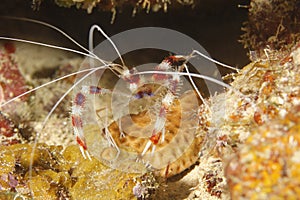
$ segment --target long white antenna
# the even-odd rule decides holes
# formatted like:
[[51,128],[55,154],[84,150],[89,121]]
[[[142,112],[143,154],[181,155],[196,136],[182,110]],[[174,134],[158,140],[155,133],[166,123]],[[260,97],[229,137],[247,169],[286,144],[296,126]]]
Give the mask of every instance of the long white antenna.
[[184,64],[185,69],[188,75],[190,81],[194,89],[197,93],[200,99],[203,103],[209,110],[210,112],[210,107],[209,107],[201,94],[193,80],[191,76],[188,68],[186,64]]
[[72,49],[66,48],[67,47],[62,47],[54,45],[52,45],[44,43],[32,41],[18,38],[13,38],[0,36],[0,39],[14,41],[27,43],[36,45],[43,46],[51,48],[58,49],[75,53],[92,58],[98,60],[103,64],[106,64],[106,61],[102,61],[104,60],[98,58],[91,54],[86,53]]
[[[27,18],[19,17],[3,16],[3,18],[18,20],[30,22],[40,24],[48,27],[59,32],[60,33],[72,42],[77,46],[88,53],[88,55],[92,55],[92,57],[99,60],[100,62],[100,60],[104,61],[101,63],[105,64],[107,62],[101,59],[91,51],[90,51],[84,47],[69,35],[60,29],[48,23],[41,21]],[[75,50],[74,50],[72,51],[77,53],[79,52]],[[83,54],[83,55],[87,56],[84,54]]]
[[193,50],[192,54],[190,55],[197,54],[206,59],[214,63],[229,69],[234,70],[238,72],[239,71],[238,69],[226,64],[220,62],[212,58],[209,58],[211,57],[205,55],[197,50]]
[[94,70],[96,69],[97,70],[103,69],[107,66],[100,66],[102,67],[92,68],[86,69],[75,72],[61,77],[51,81],[43,84],[34,88],[19,95],[13,98],[8,100],[0,105],[0,107],[2,107],[14,101],[19,98],[35,91],[39,89],[49,85],[51,84],[67,78],[71,76],[72,76],[82,73]]
[[231,86],[223,82],[216,79],[212,78],[208,76],[192,73],[180,72],[176,72],[160,71],[144,71],[142,72],[138,72],[135,74],[164,74],[175,75],[173,74],[179,75],[190,76],[203,79],[215,83],[224,87],[228,89],[234,90],[235,89]]
[[100,27],[101,26],[95,25],[94,25],[90,28],[89,35],[89,49],[91,52],[94,47],[93,46],[93,34],[95,29],[97,29],[111,44],[117,53],[120,59],[123,66],[126,66],[124,61],[118,49],[114,43]]

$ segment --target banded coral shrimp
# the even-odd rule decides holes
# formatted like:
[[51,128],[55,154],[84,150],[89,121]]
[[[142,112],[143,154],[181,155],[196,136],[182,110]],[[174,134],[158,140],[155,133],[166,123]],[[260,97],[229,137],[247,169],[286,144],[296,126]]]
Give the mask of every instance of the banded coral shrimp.
[[[233,90],[229,85],[204,75],[189,73],[186,63],[195,55],[201,55],[213,62],[217,62],[204,55],[196,50],[187,56],[182,56],[178,55],[170,56],[163,60],[154,71],[136,71],[135,69],[129,70],[125,64],[115,64],[101,60],[99,57],[93,57],[95,54],[90,51],[85,55],[90,58],[82,65],[87,68],[60,78],[41,86],[43,87],[73,75],[81,73],[87,73],[78,77],[77,82],[65,92],[52,108],[43,123],[43,128],[54,110],[70,91],[75,90],[75,95],[73,103],[72,114],[73,127],[77,141],[84,157],[90,158],[89,152],[95,157],[99,159],[110,167],[123,170],[129,172],[140,172],[146,169],[145,165],[159,171],[162,176],[168,177],[181,172],[194,163],[204,138],[197,137],[198,121],[198,116],[191,115],[190,109],[198,110],[198,98],[203,100],[205,106],[205,101],[190,77],[195,77],[208,80]],[[99,69],[105,69],[113,71],[119,80],[112,90],[107,89],[98,85],[99,76],[105,72]],[[190,78],[193,87],[188,87],[189,92],[183,92],[178,94],[176,90],[179,76],[186,76]],[[179,130],[172,130],[177,118],[173,116],[178,116],[183,124],[183,128]],[[107,95],[110,102],[114,105],[119,105],[115,107],[108,105],[105,99],[92,99],[102,92],[104,94],[99,97]],[[126,97],[130,101],[125,103],[125,108],[129,108],[129,111],[123,109],[118,103],[123,101],[122,97]],[[193,154],[193,158],[188,163],[185,159],[185,153],[189,154]],[[90,68],[90,64],[95,64],[99,60],[104,66]],[[138,135],[134,135],[132,129],[140,128]],[[17,97],[27,94],[40,88],[40,86]],[[142,79],[142,73],[146,81],[138,83],[138,80]],[[139,105],[139,107],[130,108],[131,104]],[[181,137],[173,140],[175,133]],[[37,144],[39,135],[38,134],[33,145]],[[183,159],[178,168],[178,158]],[[95,108],[97,103],[105,107]],[[148,123],[152,116],[152,128]],[[128,120],[135,122],[130,125],[127,124]],[[144,105],[147,99],[149,99],[149,105]],[[7,38],[2,37],[2,39],[8,39],[17,40],[19,39]],[[46,45],[54,48],[62,48],[56,46]],[[97,26],[91,29],[91,35]],[[93,49],[91,41],[89,49]],[[122,61],[121,53],[117,53]],[[143,128],[143,123],[146,123],[147,127]],[[140,135],[144,136],[140,139],[136,139]],[[109,37],[107,37],[108,41],[113,44]],[[183,67],[187,72],[181,72]],[[135,126],[135,124],[139,124],[142,128]],[[123,141],[127,136],[129,141]],[[185,152],[187,146],[190,152]],[[197,95],[192,92],[192,89],[196,91]],[[5,102],[8,104],[15,99]],[[178,103],[182,105],[178,109]],[[119,112],[112,110],[117,108]],[[151,74],[147,78],[146,74]],[[136,88],[141,88],[136,92]],[[205,109],[210,109],[207,105]],[[24,42],[30,41],[18,40]],[[173,89],[169,86],[175,86]],[[169,145],[168,142],[174,142]],[[34,44],[45,45],[40,43]],[[158,67],[166,67],[162,69]],[[165,131],[161,130],[165,127]],[[155,83],[160,86],[155,86]],[[99,70],[100,72],[94,73]]]

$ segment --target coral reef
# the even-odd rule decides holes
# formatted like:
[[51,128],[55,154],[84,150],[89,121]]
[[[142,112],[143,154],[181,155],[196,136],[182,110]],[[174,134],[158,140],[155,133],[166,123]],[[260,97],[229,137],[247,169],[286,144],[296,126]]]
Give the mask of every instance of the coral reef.
[[[295,44],[299,39],[299,5],[298,1],[265,1],[251,0],[249,22],[244,26],[245,33],[242,37],[245,47],[257,52],[252,62],[235,74],[229,74],[223,78],[232,80],[232,90],[214,96],[207,100],[211,113],[202,105],[197,108],[198,112],[191,119],[199,118],[199,132],[192,137],[194,141],[183,155],[173,162],[150,173],[144,166],[139,174],[122,172],[110,167],[109,162],[113,156],[109,150],[99,152],[100,144],[96,137],[99,132],[90,129],[87,140],[90,144],[94,142],[92,160],[84,160],[77,146],[72,145],[72,136],[68,119],[70,97],[57,113],[53,114],[42,134],[38,135],[40,141],[48,144],[36,143],[35,153],[32,158],[33,144],[27,143],[34,140],[37,132],[41,129],[43,120],[53,105],[63,93],[73,82],[71,78],[41,91],[37,91],[29,97],[21,99],[21,104],[16,104],[16,113],[10,112],[0,114],[1,137],[0,154],[1,169],[0,174],[0,199],[26,198],[43,199],[152,199],[160,200],[167,199],[259,199],[274,198],[297,199],[300,191],[299,159],[300,145],[299,133],[300,119],[300,44]],[[39,68],[23,66],[22,59],[18,57],[18,49],[10,44],[6,44],[0,55],[2,60],[10,66],[14,66],[14,79],[20,79],[25,92],[31,84],[35,86],[47,82],[53,78],[72,72],[81,61],[68,57],[66,62],[44,67],[54,61],[53,56]],[[140,153],[145,145],[145,140],[131,137],[121,138],[117,122],[111,122],[109,128],[114,139],[122,151],[134,150]],[[112,5],[112,2],[84,1],[70,1],[56,1],[62,6],[75,6],[86,9],[91,12],[94,7],[102,6],[103,10],[111,10],[118,6],[122,7],[124,2]],[[1,69],[0,101],[4,101],[18,94],[19,85],[12,86],[7,93],[7,71]],[[167,117],[167,130],[171,133],[164,139],[171,140],[177,130],[179,115],[177,101]],[[131,112],[130,116],[141,126],[146,123],[150,114]],[[138,5],[134,2],[133,6],[141,6],[147,9],[156,9],[143,1]],[[21,131],[23,126],[29,126],[33,129],[27,136]],[[165,154],[156,157],[171,156],[177,150],[175,146]],[[25,82],[19,67],[28,75]],[[157,145],[158,150],[164,145]]]
[[248,21],[244,23],[244,27],[242,29],[245,33],[241,37],[241,41],[244,45],[244,47],[250,50],[255,51],[259,54],[264,54],[264,49],[268,46],[274,50],[285,49],[289,49],[299,40],[300,36],[300,15],[299,11],[300,7],[300,2],[297,0],[286,1],[284,0],[251,0],[250,4]]
[[7,117],[5,113],[0,112],[0,128],[1,126],[0,135],[0,144],[3,145],[10,145],[18,143],[21,143],[23,140],[22,136],[20,135],[18,127],[16,126],[12,120]]
[[252,89],[251,93],[256,96],[254,101],[255,105],[251,116],[253,116],[249,132],[249,136],[233,158],[229,159],[226,170],[231,196],[234,200],[242,196],[246,198],[257,199],[277,197],[276,198],[296,199],[299,195],[299,176],[297,168],[299,164],[298,153],[300,149],[299,142],[299,127],[300,123],[299,119],[300,93],[300,76],[299,59],[300,47],[298,43],[287,56],[282,58],[284,54],[278,55],[278,60],[272,62],[268,61],[261,61],[259,65],[255,64],[254,72],[248,71],[247,76],[261,81],[255,81],[256,85],[252,85],[248,87],[244,85],[243,89],[247,90]]
[[[263,199],[270,196],[295,199],[299,196],[298,190],[299,180],[295,166],[299,165],[297,158],[299,150],[299,139],[300,73],[300,47],[298,43],[290,51],[272,52],[273,60],[261,59],[246,66],[236,74],[232,75],[234,80],[231,84],[235,90],[214,96],[210,100],[211,108],[214,114],[208,118],[211,126],[208,133],[209,139],[208,148],[201,152],[199,164],[201,170],[198,188],[191,195],[195,200],[204,195],[209,199],[219,198],[223,199],[244,197],[248,199]],[[222,168],[226,168],[225,174]],[[227,187],[226,180],[229,182]]]
[[[52,49],[38,48],[34,48],[30,45],[15,43],[1,43],[1,55],[3,55],[1,64],[0,81],[6,87],[1,87],[3,92],[3,103],[12,98],[35,87],[48,82],[55,77],[65,75],[76,69],[83,60],[80,58],[76,58],[72,55],[62,51],[56,51]],[[74,76],[61,81],[58,84],[43,88],[20,98],[6,105],[1,107],[1,123],[6,126],[6,130],[12,130],[17,133],[12,137],[1,137],[3,143],[10,143],[9,140],[13,143],[17,141],[28,142],[34,140],[37,133],[40,132],[43,121],[53,106],[67,89],[72,85]],[[69,101],[63,101],[52,116],[53,116],[48,122],[39,138],[39,142],[47,142],[47,144],[60,144],[64,146],[73,142],[72,134],[68,134],[71,130],[68,124],[69,120],[67,119],[69,111],[70,97],[68,96],[65,98]],[[57,131],[53,131],[53,127],[57,127]],[[2,131],[6,131],[3,127]]]

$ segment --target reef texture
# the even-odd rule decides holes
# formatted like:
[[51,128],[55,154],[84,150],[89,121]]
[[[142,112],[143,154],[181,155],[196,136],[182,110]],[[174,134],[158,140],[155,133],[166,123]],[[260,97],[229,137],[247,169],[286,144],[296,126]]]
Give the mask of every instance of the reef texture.
[[256,54],[263,54],[265,49],[269,48],[278,50],[281,49],[289,49],[299,40],[300,36],[300,2],[297,0],[292,0],[288,1],[282,0],[251,0],[249,11],[248,21],[244,23],[244,25],[242,29],[245,33],[241,36],[241,41],[244,45],[244,47],[252,51],[256,51]]
[[[13,43],[8,42],[3,45],[4,49],[4,50],[0,51],[1,68],[0,69],[1,78],[0,87],[0,102],[3,102],[21,94],[27,91],[27,87],[25,81],[25,79],[20,72],[16,62],[15,62],[13,58],[13,54],[15,53],[15,47]],[[23,96],[22,100],[26,99]]]
[[0,148],[1,154],[0,158],[2,165],[0,177],[1,195],[7,199],[14,193],[21,198],[48,199],[123,199],[133,199],[134,195],[133,188],[138,186],[137,191],[142,187],[142,191],[135,193],[141,197],[146,197],[150,195],[150,185],[148,183],[151,176],[148,174],[146,178],[136,174],[123,173],[105,166],[95,159],[91,160],[84,160],[80,152],[78,146],[68,146],[65,150],[60,146],[50,146],[41,144],[35,145],[34,156],[32,157],[33,146],[29,144],[17,144],[6,147],[2,146]]
[[[15,97],[27,91],[27,87],[25,79],[21,73],[16,62],[13,57],[16,49],[13,43],[4,43],[2,48],[0,50],[0,63],[1,61],[0,70],[0,104],[4,103],[10,99]],[[10,118],[10,113],[14,111],[18,105],[23,104],[27,97],[23,96],[17,101],[10,104],[5,108],[2,108],[0,114],[0,144],[4,145],[8,145],[18,143],[23,140],[20,135],[20,131],[17,125],[15,125],[14,120]]]
[[[81,62],[81,58],[76,58],[65,52],[36,47],[24,44],[4,43],[0,43],[0,59],[1,63],[0,78],[1,88],[0,86],[1,102],[5,103],[14,97],[35,87],[48,82],[55,77],[66,75],[77,68]],[[53,106],[59,99],[64,92],[72,85],[74,77],[70,77],[57,83],[28,94],[6,105],[1,107],[1,115],[0,122],[2,126],[1,131],[1,145],[20,142],[29,142],[34,140],[36,135],[41,129],[43,121]],[[68,118],[70,97],[68,95],[65,100],[60,104],[44,128],[43,133],[39,135],[39,141],[49,144],[59,144],[65,146],[73,141],[73,137],[68,134],[71,130],[68,124]],[[54,126],[57,130],[53,131]]]
[[[233,158],[228,159],[228,163],[226,167],[226,176],[228,179],[229,186],[232,199],[239,199],[242,197],[246,199],[260,199],[271,198],[296,199],[300,196],[299,184],[300,186],[299,172],[298,168],[300,163],[299,157],[300,145],[299,130],[300,122],[299,118],[300,98],[300,47],[298,43],[286,57],[282,57],[283,54],[278,55],[277,60],[271,61],[259,61],[249,68],[245,68],[249,82],[244,83],[240,89],[248,92],[254,99],[249,106],[243,107],[241,114],[248,110],[248,116],[252,116],[252,120],[246,123],[250,125],[248,134],[249,136],[237,151]],[[243,117],[238,116],[238,121],[243,121]],[[246,134],[241,132],[238,134]]]
[[[268,197],[279,197],[287,199],[296,199],[299,195],[299,187],[300,181],[297,166],[299,166],[299,134],[300,78],[300,46],[296,45],[290,52],[272,52],[274,60],[265,59],[261,59],[246,66],[238,73],[232,76],[236,79],[232,82],[233,90],[226,93],[215,96],[211,100],[212,109],[216,114],[212,116],[210,121],[212,130],[209,131],[212,149],[209,155],[200,158],[200,166],[211,165],[206,170],[200,180],[200,186],[193,194],[203,195],[203,189],[212,196],[228,199],[223,193],[228,194],[228,187],[230,199],[264,199]],[[223,169],[225,167],[225,174],[228,184],[224,184]],[[223,109],[224,115],[217,114]]]
[[299,170],[300,164],[300,137],[299,139],[300,123],[299,116],[300,110],[300,106],[292,107],[286,116],[266,123],[260,127],[251,131],[250,136],[246,141],[242,148],[238,151],[235,157],[230,160],[226,170],[226,174],[228,178],[228,182],[232,199],[239,199],[242,197],[245,199],[264,199],[268,198],[289,199],[297,199],[300,194],[299,182],[300,178]]

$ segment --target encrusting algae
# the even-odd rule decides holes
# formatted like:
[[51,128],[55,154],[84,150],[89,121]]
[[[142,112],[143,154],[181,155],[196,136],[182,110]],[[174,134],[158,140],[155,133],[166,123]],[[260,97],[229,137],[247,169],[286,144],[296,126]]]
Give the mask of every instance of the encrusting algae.
[[[21,197],[27,198],[34,197],[34,199],[107,199],[135,199],[133,189],[136,184],[141,182],[146,179],[137,174],[124,173],[107,167],[102,164],[97,159],[87,160],[83,159],[78,147],[74,145],[70,146],[63,150],[61,146],[51,146],[39,144],[36,146],[31,173],[31,178],[29,171],[32,145],[28,144],[17,144],[0,148],[1,154],[0,158],[2,166],[0,178],[1,190],[3,191],[16,192]],[[150,191],[144,191],[145,195]],[[8,200],[10,195],[8,192],[7,196]],[[5,193],[1,193],[3,196]]]
[[229,163],[226,169],[226,175],[228,178],[228,182],[232,199],[238,199],[242,197],[246,199],[263,199],[267,198],[284,199],[297,199],[300,194],[299,184],[300,176],[299,170],[300,164],[300,115],[300,105],[292,108],[283,118],[271,121],[251,131],[250,136],[246,141],[242,148],[238,151],[236,155]]

